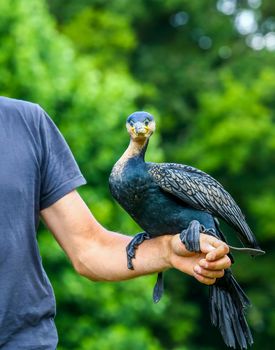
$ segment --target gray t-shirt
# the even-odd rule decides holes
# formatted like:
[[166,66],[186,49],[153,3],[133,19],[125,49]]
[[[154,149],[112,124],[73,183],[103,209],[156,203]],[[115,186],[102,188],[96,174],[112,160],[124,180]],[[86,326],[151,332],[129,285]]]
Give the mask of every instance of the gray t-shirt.
[[77,187],[86,183],[66,142],[50,118],[38,105],[4,97],[0,97],[0,348],[7,350],[21,349],[30,350],[49,350],[56,349],[57,343],[57,332],[54,324],[55,308],[55,300],[52,288],[42,265],[36,238],[40,210],[48,207],[68,193]]

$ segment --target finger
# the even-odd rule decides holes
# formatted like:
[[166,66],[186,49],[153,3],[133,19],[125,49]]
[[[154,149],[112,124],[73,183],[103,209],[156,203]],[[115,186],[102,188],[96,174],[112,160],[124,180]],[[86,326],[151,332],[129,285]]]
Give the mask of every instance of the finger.
[[216,281],[216,279],[215,278],[211,278],[205,277],[201,275],[196,273],[195,271],[193,275],[194,277],[194,278],[198,280],[200,282],[207,285],[211,285],[215,283]]
[[220,246],[225,244],[224,242],[220,240],[213,236],[207,235],[209,243],[215,248],[221,247]]
[[226,244],[226,243],[220,240],[215,237],[211,236],[207,234],[201,234],[200,239],[201,250],[205,253],[208,253],[215,250],[215,249],[225,245],[229,252],[229,248]]
[[224,243],[220,241],[219,240],[219,245],[212,251],[208,253],[207,252],[206,259],[209,261],[214,261],[219,259],[226,255],[229,251],[229,247]]
[[217,270],[228,269],[231,265],[232,263],[230,259],[226,254],[225,256],[217,260],[212,262],[205,259],[201,259],[199,262],[199,265],[203,268],[210,270]]
[[209,270],[202,267],[198,265],[197,264],[194,268],[194,272],[203,276],[203,277],[214,278],[220,278],[224,276],[224,271],[223,269],[219,270]]

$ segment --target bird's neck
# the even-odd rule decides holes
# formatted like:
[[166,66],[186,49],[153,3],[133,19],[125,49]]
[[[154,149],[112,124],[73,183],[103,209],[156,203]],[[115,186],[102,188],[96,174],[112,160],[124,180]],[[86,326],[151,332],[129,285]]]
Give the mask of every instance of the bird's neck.
[[135,158],[144,161],[144,158],[146,150],[148,145],[149,139],[139,139],[137,140],[131,139],[128,147],[124,153],[121,158],[124,162],[130,159]]

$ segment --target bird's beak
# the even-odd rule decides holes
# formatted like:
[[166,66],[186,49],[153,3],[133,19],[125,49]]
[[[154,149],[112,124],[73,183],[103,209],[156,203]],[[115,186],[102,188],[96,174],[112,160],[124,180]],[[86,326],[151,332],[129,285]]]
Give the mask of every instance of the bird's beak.
[[148,129],[144,124],[140,122],[136,122],[133,127],[133,131],[134,131],[136,135],[143,135],[147,133]]

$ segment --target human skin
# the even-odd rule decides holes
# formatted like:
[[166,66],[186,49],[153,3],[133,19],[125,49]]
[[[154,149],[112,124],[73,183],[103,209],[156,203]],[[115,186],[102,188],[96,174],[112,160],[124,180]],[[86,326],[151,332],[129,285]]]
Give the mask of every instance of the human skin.
[[74,190],[66,195],[49,207],[41,211],[41,217],[71,261],[76,271],[81,275],[93,281],[119,281],[166,270],[170,268],[175,268],[196,278],[199,282],[209,285],[215,283],[216,279],[223,276],[225,269],[230,267],[231,261],[227,255],[229,248],[225,243],[209,235],[201,234],[200,241],[201,253],[192,253],[186,250],[178,235],[166,235],[144,241],[137,250],[134,262],[134,270],[129,270],[127,266],[126,247],[133,237],[107,230],[96,220],[78,192]]

